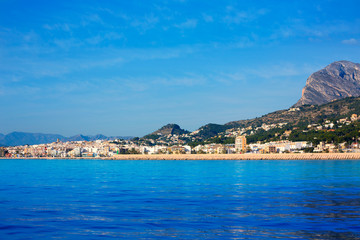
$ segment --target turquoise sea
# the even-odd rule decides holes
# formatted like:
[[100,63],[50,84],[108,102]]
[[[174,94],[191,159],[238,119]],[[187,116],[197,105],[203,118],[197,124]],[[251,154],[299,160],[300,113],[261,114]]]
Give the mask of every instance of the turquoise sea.
[[95,160],[11,160],[1,159],[0,164],[0,239],[280,239],[360,239],[360,161],[352,160],[335,161],[331,160],[314,160],[225,161],[221,160],[203,161],[167,161],[141,160],[125,161]]

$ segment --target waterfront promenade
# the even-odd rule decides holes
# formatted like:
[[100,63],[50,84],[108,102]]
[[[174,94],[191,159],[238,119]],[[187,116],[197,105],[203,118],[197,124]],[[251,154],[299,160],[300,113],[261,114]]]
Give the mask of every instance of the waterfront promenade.
[[286,154],[155,154],[151,155],[141,154],[131,154],[115,155],[112,157],[99,157],[95,158],[85,157],[70,158],[38,157],[31,158],[27,157],[13,158],[11,159],[91,159],[114,160],[360,160],[360,153],[290,153]]
[[297,154],[172,154],[150,155],[117,155],[111,158],[113,159],[126,160],[338,160],[345,159],[343,160],[352,159],[360,159],[360,153],[299,153]]

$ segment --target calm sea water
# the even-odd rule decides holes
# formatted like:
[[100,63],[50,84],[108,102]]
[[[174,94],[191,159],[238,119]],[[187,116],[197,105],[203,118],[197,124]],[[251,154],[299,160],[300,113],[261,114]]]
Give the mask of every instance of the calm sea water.
[[114,161],[92,160],[0,160],[0,239],[273,239],[277,238],[290,239],[360,239],[360,161],[202,161]]

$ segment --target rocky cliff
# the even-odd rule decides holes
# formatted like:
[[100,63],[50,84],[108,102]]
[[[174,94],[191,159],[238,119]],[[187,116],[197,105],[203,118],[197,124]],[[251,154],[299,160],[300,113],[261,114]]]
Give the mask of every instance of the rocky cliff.
[[314,73],[308,78],[305,86],[302,91],[302,96],[300,100],[294,106],[311,105],[319,105],[327,103],[331,101],[348,97],[355,97],[360,96],[360,64],[354,63],[347,61],[337,61],[327,66],[323,69]]

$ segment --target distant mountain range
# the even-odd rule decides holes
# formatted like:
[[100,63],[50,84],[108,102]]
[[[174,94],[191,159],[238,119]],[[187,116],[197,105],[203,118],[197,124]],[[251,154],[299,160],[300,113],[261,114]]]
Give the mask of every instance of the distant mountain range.
[[100,134],[93,136],[86,136],[81,134],[70,137],[65,137],[61,135],[55,134],[32,133],[18,132],[13,132],[6,135],[0,133],[0,146],[11,146],[24,145],[29,144],[29,145],[49,143],[57,141],[57,139],[64,142],[67,141],[88,141],[103,140],[126,139],[131,139],[131,136],[114,136],[108,137]]

